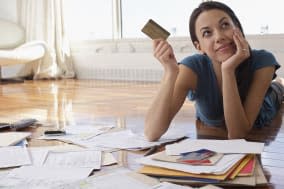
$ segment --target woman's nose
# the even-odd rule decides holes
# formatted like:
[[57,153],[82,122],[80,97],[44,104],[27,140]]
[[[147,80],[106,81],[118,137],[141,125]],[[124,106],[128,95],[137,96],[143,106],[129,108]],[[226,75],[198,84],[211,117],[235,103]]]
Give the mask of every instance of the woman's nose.
[[224,40],[224,36],[225,36],[223,31],[219,30],[216,30],[215,33],[215,40],[216,42],[220,42]]

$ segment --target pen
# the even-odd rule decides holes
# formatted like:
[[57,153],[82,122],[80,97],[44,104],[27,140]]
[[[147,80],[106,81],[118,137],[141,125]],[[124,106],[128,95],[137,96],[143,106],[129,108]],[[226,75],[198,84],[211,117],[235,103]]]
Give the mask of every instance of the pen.
[[158,150],[158,146],[153,146],[143,155],[146,156],[153,154]]

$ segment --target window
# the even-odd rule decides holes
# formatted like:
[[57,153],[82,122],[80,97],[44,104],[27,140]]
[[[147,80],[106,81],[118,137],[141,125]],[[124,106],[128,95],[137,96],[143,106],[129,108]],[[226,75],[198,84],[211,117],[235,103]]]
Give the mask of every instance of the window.
[[113,34],[112,21],[112,0],[64,0],[64,12],[66,21],[67,32],[71,40],[83,40],[104,39],[111,39]]
[[171,33],[171,37],[176,36],[189,36],[189,17],[194,8],[195,8],[200,4],[201,0],[180,0],[176,1],[172,0],[136,0],[122,0],[122,36],[126,38],[147,37],[140,31],[144,25],[150,18],[154,20]]
[[[85,40],[123,38],[147,38],[141,31],[144,25],[150,18],[154,20],[171,33],[171,37],[180,36],[189,36],[188,25],[190,15],[193,9],[197,7],[203,0],[179,0],[177,1],[171,0],[100,0],[65,0],[64,10],[66,14],[67,31],[72,40]],[[233,0],[219,0],[230,6],[239,18],[246,34],[277,34],[284,33],[284,25],[278,20],[284,17],[284,11],[282,11],[281,0],[273,0],[267,1],[251,0],[246,2]]]
[[280,5],[282,0],[259,1],[259,0],[240,1],[232,0],[219,0],[229,6],[230,6],[238,17],[243,27],[245,34],[277,34],[284,33],[284,26],[279,19],[284,17],[283,6]]

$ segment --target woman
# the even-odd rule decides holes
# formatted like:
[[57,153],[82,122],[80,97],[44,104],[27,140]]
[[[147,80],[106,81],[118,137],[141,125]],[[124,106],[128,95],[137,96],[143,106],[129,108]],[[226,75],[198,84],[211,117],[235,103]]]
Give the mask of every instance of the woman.
[[279,110],[283,94],[283,86],[278,82],[270,82],[276,77],[275,72],[280,66],[271,53],[264,50],[251,50],[249,45],[245,38],[240,22],[232,10],[226,5],[219,2],[210,1],[201,3],[193,12],[190,18],[189,26],[191,38],[195,48],[201,53],[187,57],[178,64],[172,48],[167,41],[160,39],[153,41],[154,55],[164,67],[164,75],[157,95],[147,113],[145,121],[145,134],[151,142],[160,138],[162,134],[166,132],[172,120],[183,104],[187,96],[191,100],[195,100],[196,110],[196,115],[199,120],[209,127],[219,127],[225,125],[229,139],[240,138],[245,138],[246,136],[253,127],[261,127],[270,122]]

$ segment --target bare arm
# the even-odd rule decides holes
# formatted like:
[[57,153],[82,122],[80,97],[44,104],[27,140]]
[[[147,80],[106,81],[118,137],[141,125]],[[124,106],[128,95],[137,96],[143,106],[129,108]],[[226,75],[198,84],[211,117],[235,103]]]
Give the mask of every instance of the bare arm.
[[257,116],[259,112],[264,99],[265,94],[269,86],[273,76],[274,72],[274,67],[269,67],[263,68],[258,70],[254,73],[252,82],[250,87],[244,104],[242,104],[238,90],[237,85],[235,74],[235,69],[243,60],[249,56],[249,51],[244,52],[242,49],[246,43],[238,32],[234,37],[237,48],[236,54],[229,58],[229,59],[222,63],[222,82],[223,98],[224,112],[225,120],[228,132],[228,138],[244,138],[252,128]]
[[175,115],[179,110],[184,102],[187,92],[190,87],[190,82],[186,78],[190,76],[193,72],[189,69],[182,65],[178,66],[176,59],[175,59],[173,51],[171,47],[166,41],[160,40],[154,40],[154,55],[160,62],[164,68],[164,74],[159,90],[150,107],[146,115],[145,122],[145,127],[144,132],[149,141],[153,141],[159,139],[167,130],[169,126],[171,121]]
[[255,72],[252,83],[244,104],[242,104],[237,87],[236,80],[234,74],[223,74],[223,92],[224,114],[227,128],[228,132],[228,138],[244,138],[252,128],[255,121],[259,112],[264,99],[265,94],[271,82],[273,75],[274,71],[274,67],[267,67],[259,70]]

